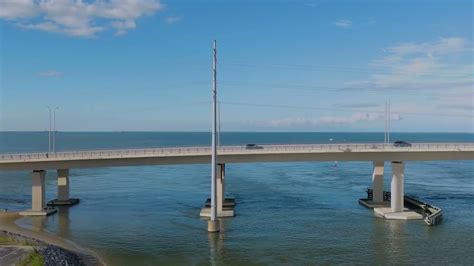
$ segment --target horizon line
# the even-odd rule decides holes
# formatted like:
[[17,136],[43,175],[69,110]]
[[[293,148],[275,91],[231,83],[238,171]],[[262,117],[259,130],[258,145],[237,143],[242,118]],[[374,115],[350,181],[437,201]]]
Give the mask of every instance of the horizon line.
[[[211,133],[211,131],[205,131],[199,130],[195,131],[187,130],[122,130],[95,130],[89,131],[81,130],[77,131],[71,130],[57,130],[54,132],[73,133]],[[383,134],[383,131],[220,131],[220,133],[379,133]],[[463,131],[393,131],[392,133],[432,133],[439,134],[443,133],[454,134],[474,134],[474,131],[469,132]],[[24,130],[26,131],[18,130],[0,130],[0,133],[37,133],[50,132],[47,130]]]

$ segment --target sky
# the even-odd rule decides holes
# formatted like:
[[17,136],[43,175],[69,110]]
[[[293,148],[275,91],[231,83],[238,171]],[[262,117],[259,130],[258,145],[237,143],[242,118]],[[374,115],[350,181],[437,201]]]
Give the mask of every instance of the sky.
[[212,41],[217,40],[218,53],[217,80],[221,131],[303,131],[384,132],[385,103],[391,101],[391,131],[396,132],[474,132],[474,89],[473,2],[469,0],[436,1],[402,0],[398,1],[276,0],[221,0],[0,0],[0,131],[41,131],[49,128],[48,106],[56,110],[56,129],[60,131],[210,131],[212,118]]

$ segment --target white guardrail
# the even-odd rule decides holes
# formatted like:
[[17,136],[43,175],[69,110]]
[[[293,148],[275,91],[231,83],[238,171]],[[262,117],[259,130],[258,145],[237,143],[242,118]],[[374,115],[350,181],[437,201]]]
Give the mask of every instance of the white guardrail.
[[[300,144],[278,145],[258,145],[252,148],[247,148],[245,145],[241,146],[222,146],[218,147],[218,153],[222,154],[237,152],[254,153],[279,152],[297,152],[302,151],[317,152],[338,150],[348,152],[362,150],[405,151],[425,151],[448,150],[453,151],[474,150],[474,143],[414,143],[409,147],[397,147],[392,144],[374,143],[366,143],[362,144]],[[74,151],[47,153],[2,154],[0,154],[0,161],[18,161],[62,159],[65,160],[78,158],[121,158],[141,156],[189,155],[210,153],[210,147],[207,146],[203,147],[183,147],[161,148],[139,149],[106,150],[84,151]]]

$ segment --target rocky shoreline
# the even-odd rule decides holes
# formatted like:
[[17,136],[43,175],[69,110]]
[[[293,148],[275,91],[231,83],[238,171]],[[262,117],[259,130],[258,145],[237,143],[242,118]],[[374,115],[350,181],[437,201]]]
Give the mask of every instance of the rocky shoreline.
[[83,266],[87,265],[80,257],[80,256],[58,247],[50,245],[41,248],[37,251],[44,257],[44,266],[54,266],[58,265],[65,266],[71,265],[78,266]]
[[29,237],[27,237],[14,233],[4,230],[0,230],[0,236],[8,237],[12,242],[27,246],[33,246],[35,251],[37,251],[43,257],[45,266],[81,266],[104,265],[98,259],[90,255],[75,252],[67,250],[63,248],[53,245],[47,243],[37,239]]

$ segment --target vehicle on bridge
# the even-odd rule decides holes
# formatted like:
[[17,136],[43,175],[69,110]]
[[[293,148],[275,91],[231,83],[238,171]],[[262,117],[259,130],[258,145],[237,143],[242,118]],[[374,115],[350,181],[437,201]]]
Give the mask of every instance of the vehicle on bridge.
[[395,141],[393,145],[396,147],[412,147],[412,144],[408,142],[404,141]]
[[246,147],[246,149],[263,149],[263,147],[256,144],[247,144]]

